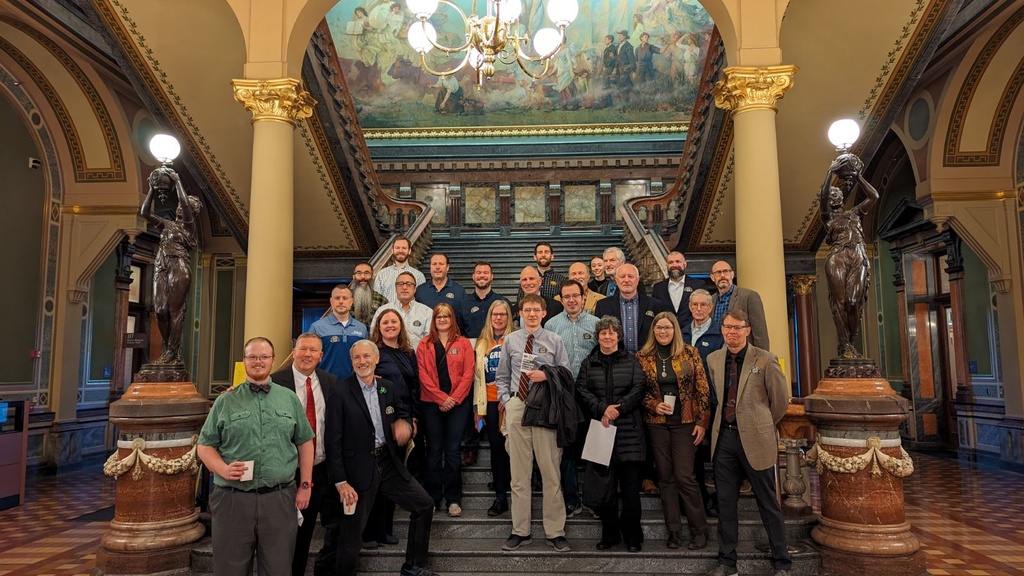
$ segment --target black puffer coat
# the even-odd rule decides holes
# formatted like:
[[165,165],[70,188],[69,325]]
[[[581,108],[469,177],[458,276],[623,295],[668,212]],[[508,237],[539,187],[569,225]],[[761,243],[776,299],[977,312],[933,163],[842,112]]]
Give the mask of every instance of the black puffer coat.
[[600,420],[609,405],[618,404],[620,416],[614,423],[617,427],[614,449],[612,455],[612,462],[646,461],[646,447],[643,417],[643,401],[645,382],[644,374],[634,355],[627,352],[622,348],[610,355],[601,354],[599,346],[595,348],[583,362],[576,380],[576,393],[578,402],[584,413],[594,420]]

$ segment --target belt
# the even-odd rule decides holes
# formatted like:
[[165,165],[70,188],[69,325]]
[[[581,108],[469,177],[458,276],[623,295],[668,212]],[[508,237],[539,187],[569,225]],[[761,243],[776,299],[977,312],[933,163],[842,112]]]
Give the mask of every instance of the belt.
[[267,487],[263,487],[247,490],[242,489],[231,486],[219,486],[219,488],[234,492],[262,494],[266,494],[293,487],[295,484],[294,480],[286,483],[282,483],[274,486]]
[[722,428],[729,430],[739,431],[738,430],[738,425],[725,422],[722,423]]
[[380,456],[386,454],[386,445],[382,445],[378,447],[376,447],[372,450],[372,454],[375,456]]

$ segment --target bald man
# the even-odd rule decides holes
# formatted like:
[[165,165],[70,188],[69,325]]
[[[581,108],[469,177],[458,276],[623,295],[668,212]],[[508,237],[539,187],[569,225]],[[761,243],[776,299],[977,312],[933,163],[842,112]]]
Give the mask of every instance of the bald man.
[[[520,276],[520,286],[523,296],[532,294],[540,296],[545,300],[546,306],[546,313],[542,321],[542,327],[551,318],[563,311],[563,305],[553,298],[542,296],[540,290],[542,278],[537,269],[532,266],[527,266],[522,269]],[[518,321],[519,315],[519,302],[512,305],[512,317]]]
[[569,279],[579,282],[584,287],[583,302],[583,310],[591,314],[594,314],[597,302],[606,296],[590,290],[588,286],[590,278],[589,267],[583,262],[574,262],[569,269]]

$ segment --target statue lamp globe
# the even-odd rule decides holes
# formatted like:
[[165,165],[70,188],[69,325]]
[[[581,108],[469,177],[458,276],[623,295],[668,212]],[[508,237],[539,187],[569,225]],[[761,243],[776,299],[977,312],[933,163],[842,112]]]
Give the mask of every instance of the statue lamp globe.
[[832,123],[828,130],[828,140],[835,146],[837,151],[841,152],[847,152],[860,136],[860,128],[856,121],[851,119],[841,119]]
[[[171,166],[173,161],[177,158],[181,150],[180,144],[176,138],[170,135],[164,134],[157,134],[149,141],[149,149],[151,153],[162,165],[157,167],[150,176],[150,182],[155,182],[163,175],[170,176],[174,171]],[[157,190],[157,195],[160,202],[165,202],[167,198],[168,187],[160,186]]]

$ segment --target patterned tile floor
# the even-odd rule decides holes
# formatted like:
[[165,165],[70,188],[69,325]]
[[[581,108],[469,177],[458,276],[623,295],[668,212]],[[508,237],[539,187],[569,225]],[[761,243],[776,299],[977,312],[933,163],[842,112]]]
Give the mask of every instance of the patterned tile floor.
[[[929,574],[939,576],[1013,576],[1024,574],[1024,475],[983,468],[949,459],[915,453],[916,472],[905,483],[907,520],[912,524],[926,554]],[[87,575],[94,565],[96,548],[107,525],[106,521],[75,521],[79,517],[111,506],[114,501],[114,483],[97,469],[56,477],[38,477],[30,483],[26,504],[0,513],[0,576],[56,576]]]

